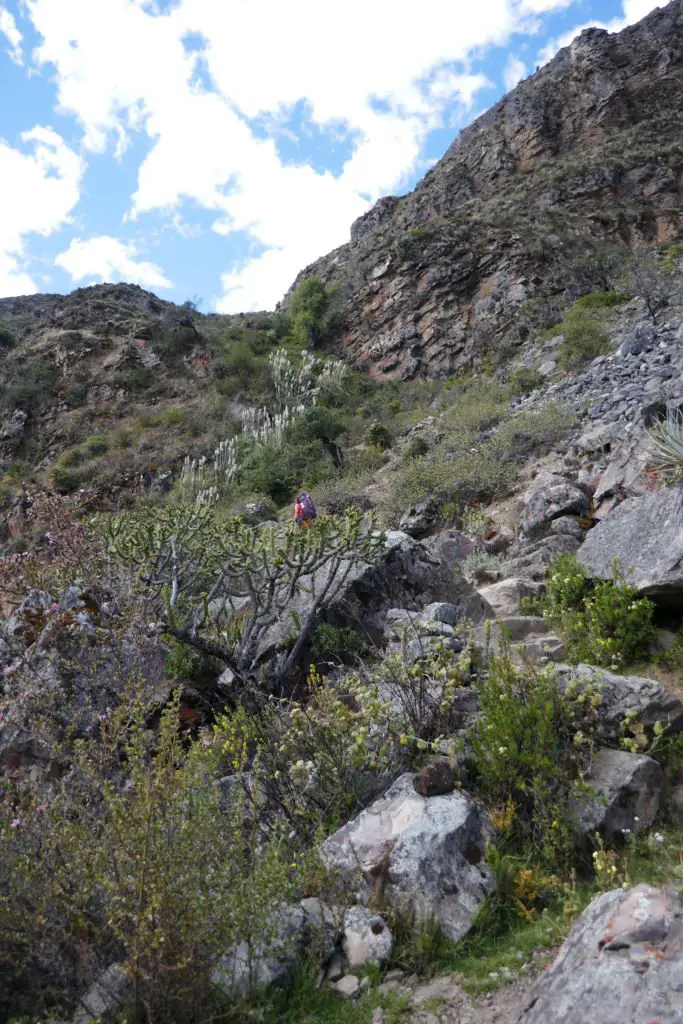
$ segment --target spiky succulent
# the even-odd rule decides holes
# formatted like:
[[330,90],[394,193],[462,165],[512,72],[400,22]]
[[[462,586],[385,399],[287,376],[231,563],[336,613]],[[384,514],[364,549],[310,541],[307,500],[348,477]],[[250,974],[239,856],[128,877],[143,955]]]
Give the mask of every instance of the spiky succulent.
[[683,482],[683,415],[677,410],[670,410],[665,418],[656,423],[648,430],[648,447],[657,464],[657,468],[665,475],[679,482]]

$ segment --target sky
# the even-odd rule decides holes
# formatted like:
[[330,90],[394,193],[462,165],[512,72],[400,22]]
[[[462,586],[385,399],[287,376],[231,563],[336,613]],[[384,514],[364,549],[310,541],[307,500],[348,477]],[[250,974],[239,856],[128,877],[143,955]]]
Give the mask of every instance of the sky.
[[663,0],[379,0],[92,0],[0,0],[0,296],[66,291],[103,281],[132,281],[174,302],[198,301],[200,310],[230,313],[273,308],[303,267],[348,240],[350,224],[382,196],[410,191],[461,130],[590,24],[616,31],[641,19]]

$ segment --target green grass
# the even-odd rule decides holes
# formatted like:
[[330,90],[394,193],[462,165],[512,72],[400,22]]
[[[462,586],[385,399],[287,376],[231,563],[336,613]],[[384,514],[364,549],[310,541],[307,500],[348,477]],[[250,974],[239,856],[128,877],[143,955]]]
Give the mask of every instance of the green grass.
[[[304,966],[297,975],[293,987],[274,996],[262,1006],[262,1016],[252,1018],[264,1024],[370,1024],[374,1010],[380,1006],[384,1011],[386,1024],[398,1024],[406,1019],[405,1013],[410,1004],[409,999],[396,993],[382,994],[376,988],[377,972],[372,972],[368,975],[371,980],[369,990],[357,1000],[342,998],[326,984],[316,987],[316,970],[310,966]],[[246,1022],[251,1018],[243,1015],[239,1019]]]

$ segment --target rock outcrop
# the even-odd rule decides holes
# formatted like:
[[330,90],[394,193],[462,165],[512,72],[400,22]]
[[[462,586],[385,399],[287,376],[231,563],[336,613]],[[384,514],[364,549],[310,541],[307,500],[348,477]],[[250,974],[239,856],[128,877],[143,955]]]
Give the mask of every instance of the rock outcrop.
[[674,241],[679,235],[683,162],[675,147],[683,132],[683,9],[673,2],[617,35],[590,28],[466,129],[413,192],[402,198],[386,197],[352,226],[350,242],[305,269],[296,281],[315,275],[339,288],[344,325],[337,340],[338,349],[357,364],[379,375],[407,378],[420,374],[436,377],[452,373],[506,332],[517,333],[527,301],[562,291],[566,285],[566,255],[590,249],[590,240],[629,238],[651,242]]
[[578,554],[579,560],[590,574],[597,578],[608,579],[613,577],[615,561],[628,582],[643,594],[662,604],[678,606],[683,595],[683,494],[679,488],[670,488],[624,501],[588,535]]
[[638,884],[634,889],[608,892],[596,898],[574,926],[555,961],[539,978],[527,998],[515,1024],[585,1024],[589,1021],[602,1021],[609,1024],[679,1024],[683,1017],[683,897],[676,891]]

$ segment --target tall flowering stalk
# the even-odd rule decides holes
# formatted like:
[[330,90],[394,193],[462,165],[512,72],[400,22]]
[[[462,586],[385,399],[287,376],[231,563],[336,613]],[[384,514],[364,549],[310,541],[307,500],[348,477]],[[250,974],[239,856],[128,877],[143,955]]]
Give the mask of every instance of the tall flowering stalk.
[[[243,412],[239,438],[258,444],[273,443],[278,446],[282,444],[286,430],[294,425],[317,402],[322,386],[341,386],[346,370],[345,364],[339,360],[322,360],[307,352],[302,353],[298,364],[294,364],[284,350],[270,353],[268,363],[274,391],[274,401],[272,411],[265,407],[251,408]],[[194,499],[197,504],[210,504],[218,499],[221,490],[235,478],[239,468],[238,451],[238,437],[221,441],[211,456],[203,456],[198,459],[186,458],[181,475],[182,486]]]

